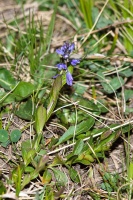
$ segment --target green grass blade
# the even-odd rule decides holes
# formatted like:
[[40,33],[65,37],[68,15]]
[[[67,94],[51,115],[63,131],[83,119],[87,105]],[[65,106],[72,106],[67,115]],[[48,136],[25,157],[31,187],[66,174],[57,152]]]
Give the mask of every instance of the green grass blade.
[[93,24],[92,17],[92,13],[93,1],[91,0],[87,1],[89,0],[80,0],[80,4],[81,8],[84,18],[86,24],[88,28],[92,28]]
[[58,0],[56,2],[55,0],[54,11],[51,18],[50,24],[49,24],[46,36],[45,41],[45,48],[48,53],[49,51],[51,42],[54,28],[56,14],[58,5]]

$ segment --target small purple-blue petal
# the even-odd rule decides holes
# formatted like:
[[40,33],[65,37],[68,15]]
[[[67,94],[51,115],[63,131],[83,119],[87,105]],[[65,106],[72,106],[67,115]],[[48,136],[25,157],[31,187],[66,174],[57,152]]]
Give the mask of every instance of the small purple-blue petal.
[[70,72],[67,72],[66,75],[66,79],[67,85],[72,86],[73,82],[73,78]]
[[63,69],[66,70],[67,68],[66,64],[62,63],[59,63],[56,65],[60,71],[61,70]]
[[69,55],[68,54],[64,54],[63,57],[64,59],[68,59],[69,57]]
[[80,60],[78,59],[72,59],[70,63],[71,63],[71,65],[75,66],[80,63]]
[[61,47],[60,49],[56,49],[56,53],[60,55],[63,55],[64,53],[63,49]]
[[62,48],[64,51],[68,49],[69,44],[66,42],[65,41],[62,47]]
[[58,74],[54,76],[51,78],[55,79],[60,75]]
[[67,49],[71,52],[70,53],[75,49],[75,45],[76,44],[72,43],[70,45],[69,43],[69,48]]

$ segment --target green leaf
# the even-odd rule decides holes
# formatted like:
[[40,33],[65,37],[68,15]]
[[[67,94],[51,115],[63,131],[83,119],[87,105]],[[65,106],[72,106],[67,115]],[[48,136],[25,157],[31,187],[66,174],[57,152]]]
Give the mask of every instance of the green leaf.
[[[25,150],[25,154],[26,152],[24,159],[23,157],[24,161],[25,166],[26,166],[30,165],[29,164],[34,158],[36,154],[36,150],[34,149],[29,150],[27,153]],[[24,151],[23,150],[23,152],[24,152]]]
[[51,163],[52,168],[54,166],[60,165],[64,165],[64,160],[63,162],[62,158],[57,155],[56,155],[54,159],[53,160],[52,165]]
[[[15,102],[15,95],[13,93],[7,94],[7,93],[3,95],[3,101],[2,102],[4,105],[9,104]],[[7,96],[6,97],[6,95],[7,95]],[[4,99],[4,97],[5,97],[5,98]]]
[[5,192],[6,194],[6,188],[3,183],[1,179],[0,181],[0,195],[4,194]]
[[7,142],[8,138],[9,140],[8,132],[6,130],[2,129],[0,131],[0,142],[4,143]]
[[0,104],[2,102],[2,98],[7,94],[3,89],[4,88],[0,88]]
[[18,82],[14,79],[12,74],[6,69],[5,68],[1,68],[0,71],[0,86],[7,90],[10,90],[14,88],[14,87],[17,83]]
[[80,163],[87,166],[91,164],[92,164],[89,160],[81,159],[83,160],[78,160],[77,163]]
[[72,124],[71,125],[75,124],[76,116],[77,118],[77,123],[81,122],[82,121],[88,117],[88,114],[84,113],[82,110],[78,110],[77,113],[77,114],[69,109],[65,109],[65,108],[62,110],[58,110],[56,113],[57,116],[63,124],[68,124],[68,125]]
[[37,133],[38,134],[42,132],[44,126],[47,119],[47,114],[46,109],[42,106],[44,105],[42,105],[38,107],[35,115],[35,126]]
[[[109,149],[112,145],[118,138],[123,132],[123,134],[129,132],[133,127],[132,128],[131,124],[129,124],[122,127],[117,128],[119,129],[115,129],[115,132],[110,130],[111,129],[109,129],[102,133],[100,141],[97,140],[96,144],[95,142],[95,147],[93,149],[95,153],[101,152],[109,150]],[[110,127],[113,128],[111,127],[116,127],[119,125],[112,124]],[[98,157],[98,154],[97,155]]]
[[63,186],[65,186],[67,184],[68,180],[66,174],[59,170],[54,168],[50,168],[53,172],[55,177],[58,184],[58,185]]
[[16,190],[16,194],[18,197],[21,190],[21,182],[22,174],[24,169],[23,166],[19,165],[18,164],[17,168],[15,168],[12,172],[12,180],[15,184]]
[[38,177],[39,173],[37,170],[32,171],[30,174],[26,174],[23,179],[21,186],[21,190],[32,180]]
[[[66,73],[65,73],[61,75],[60,75],[56,78],[54,82],[49,96],[47,110],[47,120],[48,120],[52,113],[56,105],[58,98],[59,93],[61,89],[64,85],[66,82]],[[73,69],[72,65],[71,67],[70,65],[68,68],[68,71],[72,73]]]
[[[81,123],[76,126],[76,136],[84,132],[86,132],[93,126],[95,122],[94,118],[90,117],[85,121],[82,121]],[[58,145],[64,142],[73,137],[75,128],[75,126],[71,126],[60,138],[57,144],[55,145]]]
[[[24,82],[20,82],[16,87],[13,92],[8,95],[4,100],[3,102],[4,104],[8,104],[16,101],[20,101],[30,96],[33,92],[35,88],[34,85],[30,84],[32,83]],[[4,95],[3,96],[4,98]]]
[[2,142],[1,145],[2,147],[6,148],[11,142],[9,139],[5,142]]
[[108,104],[108,102],[103,99],[102,100],[100,99],[96,99],[98,100],[97,105],[101,112],[101,113],[105,113],[108,112],[107,106]]
[[21,147],[22,152],[23,150],[24,148],[27,152],[31,149],[32,145],[31,140],[26,140],[22,142]]
[[112,145],[115,140],[116,140],[117,134],[118,133],[114,132],[112,134],[111,130],[108,134],[108,131],[107,134],[106,138],[100,141],[100,144],[98,141],[95,145],[94,151],[95,153],[99,152],[108,151],[109,149]]
[[27,152],[29,152],[31,150],[32,146],[32,145],[30,140],[25,140],[27,141],[23,141],[21,145],[21,149],[23,160],[26,161],[27,159]]
[[90,163],[93,162],[94,162],[94,158],[93,158],[91,154],[90,156],[90,149],[88,149],[88,150],[81,153],[75,161],[74,163],[84,160],[86,160],[90,162]]
[[128,169],[128,177],[129,181],[132,180],[133,180],[133,162],[130,162]]
[[87,89],[87,87],[83,86],[78,83],[75,83],[74,86],[76,96],[77,94],[81,96],[82,96]]
[[72,165],[74,162],[78,157],[78,155],[73,155],[73,152],[67,155],[66,165],[67,164],[68,165]]
[[[98,21],[96,25],[96,28],[99,29],[104,27],[112,23],[112,21],[111,20],[104,17],[103,12],[102,14]],[[96,21],[98,14],[99,16],[99,11],[97,7],[93,7],[92,9],[92,13],[93,21],[94,23]],[[107,10],[108,12],[109,15],[109,10]]]
[[125,114],[133,113],[133,108],[132,108],[128,106],[126,106],[126,109]]
[[[43,198],[41,199],[48,200],[55,200],[54,196],[53,189],[50,185],[47,185],[45,191],[45,198]],[[39,199],[40,199],[40,198],[39,197]]]
[[42,182],[43,184],[47,184],[51,181],[52,177],[51,172],[50,174],[49,170],[47,170],[43,173]]
[[39,152],[38,150],[38,154],[35,156],[34,161],[37,163],[40,161],[41,157],[47,154],[47,151],[43,149],[42,148]]
[[71,168],[69,170],[70,179],[71,178],[73,182],[78,183],[80,183],[80,178],[78,173],[75,169]]
[[29,166],[25,167],[25,172],[28,173],[32,172],[36,169],[32,168],[34,167]]
[[30,141],[32,140],[28,140],[23,142],[22,143],[21,147],[22,155],[24,162],[25,166],[28,166],[30,162],[32,162],[35,157],[37,153],[38,151],[39,153],[40,147],[40,141],[42,137],[41,133],[40,135],[36,135],[34,139],[35,140]]
[[[60,59],[57,53],[55,51],[54,53],[50,53],[46,55],[44,60],[43,64],[47,66],[47,65],[52,66],[56,65],[54,64],[60,61]],[[43,66],[44,69],[46,69],[44,70],[48,70],[46,71],[46,77],[47,78],[51,78],[51,76],[49,76],[47,77],[48,74],[47,73],[50,73],[48,72],[47,72],[48,71],[50,70],[51,71],[53,71],[53,67],[51,70],[46,68]]]
[[35,88],[33,84],[29,82],[22,82],[24,81],[20,82],[16,88],[15,89],[13,93],[14,94],[17,101],[20,101],[30,96],[33,92]]
[[48,120],[52,113],[56,105],[58,97],[60,90],[62,87],[62,77],[60,76],[58,76],[55,80],[53,84],[52,89],[50,93],[50,96],[47,108],[47,120]]
[[19,117],[26,120],[31,120],[32,118],[32,108],[33,110],[32,106],[32,102],[30,98],[29,100],[21,104],[20,105],[18,109],[19,110],[16,110],[15,114]]
[[131,68],[127,68],[129,69],[126,69],[122,71],[118,72],[121,73],[119,74],[125,77],[129,77],[133,76],[133,72]]
[[125,101],[126,101],[130,99],[131,98],[133,98],[133,90],[129,89],[127,89],[124,91]]
[[101,82],[102,85],[105,91],[105,92],[109,94],[114,93],[114,91],[115,91],[120,88],[124,85],[124,81],[122,77],[118,77],[120,78],[116,77],[112,79],[108,79],[106,83]]
[[78,140],[75,145],[74,147],[73,154],[74,155],[79,155],[81,152],[83,148],[84,144],[83,140]]
[[100,111],[100,110],[96,104],[92,101],[86,100],[88,99],[82,98],[81,97],[74,95],[76,96],[73,96],[74,101],[79,101],[79,105],[81,105],[91,110],[93,111],[91,112],[94,112],[98,114]]
[[11,142],[18,142],[21,137],[21,131],[17,129],[15,130],[13,130],[10,135]]
[[50,158],[46,155],[43,155],[40,159],[38,164],[37,165],[36,170],[39,172],[44,169],[46,164],[48,163],[49,159]]
[[105,182],[106,183],[102,183],[101,186],[102,189],[108,192],[112,192],[113,190],[109,183]]

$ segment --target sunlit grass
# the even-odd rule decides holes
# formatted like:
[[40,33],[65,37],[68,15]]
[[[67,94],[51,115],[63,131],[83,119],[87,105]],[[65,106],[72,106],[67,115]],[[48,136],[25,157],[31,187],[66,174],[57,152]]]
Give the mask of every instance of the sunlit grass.
[[[116,14],[116,19],[120,20],[118,19],[122,18],[124,20],[132,20],[133,14],[132,15],[133,7],[133,3],[132,1],[124,0],[123,0],[121,4],[119,1],[116,1],[110,0],[110,4],[113,9],[115,16]],[[122,27],[121,30],[122,35],[124,35],[123,40],[124,38],[124,45],[126,49],[129,54],[132,54],[132,43],[133,45],[132,39],[133,35],[132,34],[132,22]]]

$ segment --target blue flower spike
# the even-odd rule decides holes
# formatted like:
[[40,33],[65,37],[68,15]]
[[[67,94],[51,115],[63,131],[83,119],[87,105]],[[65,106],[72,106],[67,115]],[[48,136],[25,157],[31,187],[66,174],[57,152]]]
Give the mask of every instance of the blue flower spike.
[[[66,72],[66,83],[70,86],[72,86],[73,82],[73,78],[71,74],[68,70],[69,69],[67,69],[70,64],[73,66],[75,66],[80,63],[80,60],[79,59],[71,58],[70,59],[70,55],[75,49],[75,45],[74,43],[64,42],[64,43],[61,48],[56,49],[56,53],[61,56],[61,60],[62,62],[57,64],[56,66],[58,69],[59,70],[65,70]],[[54,76],[55,79],[58,75],[55,75],[57,76]]]

